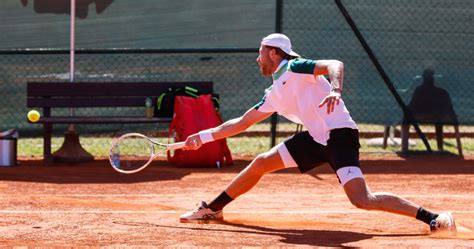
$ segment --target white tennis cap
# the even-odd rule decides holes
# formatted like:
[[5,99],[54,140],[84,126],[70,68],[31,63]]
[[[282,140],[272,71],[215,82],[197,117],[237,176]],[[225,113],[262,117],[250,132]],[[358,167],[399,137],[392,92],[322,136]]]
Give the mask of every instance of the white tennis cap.
[[291,41],[290,40],[286,35],[278,33],[274,33],[267,36],[262,39],[261,45],[270,46],[279,48],[287,54],[292,56],[299,57],[300,57],[300,55],[294,52],[292,49]]

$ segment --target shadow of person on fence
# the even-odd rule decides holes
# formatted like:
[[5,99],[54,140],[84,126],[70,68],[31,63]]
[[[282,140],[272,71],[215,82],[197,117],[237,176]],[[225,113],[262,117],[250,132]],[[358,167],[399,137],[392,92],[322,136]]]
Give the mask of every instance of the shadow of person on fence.
[[[448,92],[443,88],[435,86],[434,75],[435,75],[433,70],[428,68],[424,70],[422,77],[423,79],[422,83],[416,88],[410,101],[407,107],[416,121],[420,124],[433,124],[435,127],[435,132],[438,148],[441,152],[443,149],[443,125],[454,125],[456,130],[456,134],[458,137],[458,119],[453,107],[451,98]],[[410,121],[406,115],[404,114],[402,124],[402,153],[408,152],[408,145]],[[460,142],[458,142],[458,147],[460,147]]]
[[[70,14],[70,10],[71,0],[31,0],[33,3],[33,8],[35,12],[41,14],[45,13],[50,14]],[[81,19],[85,19],[88,15],[89,9],[89,5],[95,4],[96,13],[100,14],[115,0],[76,0],[76,17]],[[20,0],[21,3],[25,8],[28,4],[28,0]]]

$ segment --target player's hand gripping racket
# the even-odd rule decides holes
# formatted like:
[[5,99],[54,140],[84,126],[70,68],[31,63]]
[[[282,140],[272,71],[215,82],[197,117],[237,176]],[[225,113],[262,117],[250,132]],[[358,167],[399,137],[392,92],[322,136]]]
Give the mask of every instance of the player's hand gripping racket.
[[157,157],[161,155],[164,156],[168,150],[173,150],[183,148],[186,142],[181,142],[170,144],[165,144],[157,142],[140,133],[126,133],[113,141],[109,151],[109,159],[110,163],[115,170],[121,173],[130,174],[135,173],[144,169]]

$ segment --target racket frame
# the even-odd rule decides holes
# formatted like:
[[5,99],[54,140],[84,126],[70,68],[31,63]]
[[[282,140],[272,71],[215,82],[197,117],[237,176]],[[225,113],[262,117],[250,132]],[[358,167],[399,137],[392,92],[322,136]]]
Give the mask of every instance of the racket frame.
[[[156,148],[155,146],[165,147],[165,152],[171,150],[175,150],[184,147],[185,142],[180,142],[168,144],[157,142],[153,140],[147,136],[140,133],[127,133],[119,137],[114,139],[109,149],[109,161],[113,169],[121,173],[126,174],[131,174],[136,173],[144,169],[157,157],[162,153],[156,153],[155,155]],[[123,170],[114,166],[112,156],[112,152],[118,143],[128,137],[139,137],[144,139],[151,143],[152,151],[149,160],[145,164],[138,168],[133,170]]]

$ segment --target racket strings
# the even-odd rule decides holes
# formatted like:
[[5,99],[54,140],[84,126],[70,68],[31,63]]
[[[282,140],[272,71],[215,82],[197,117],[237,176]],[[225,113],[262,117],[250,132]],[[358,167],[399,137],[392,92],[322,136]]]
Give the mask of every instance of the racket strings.
[[110,159],[112,166],[123,171],[131,171],[136,170],[148,164],[155,154],[155,149],[152,143],[148,140],[141,137],[135,137],[131,136],[118,140],[112,147],[110,153]]

